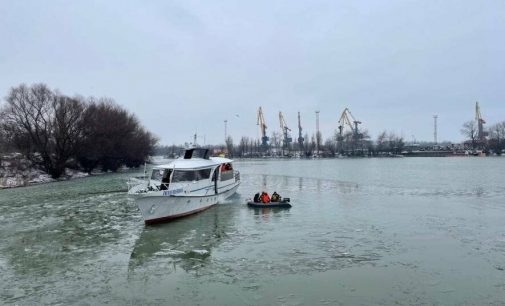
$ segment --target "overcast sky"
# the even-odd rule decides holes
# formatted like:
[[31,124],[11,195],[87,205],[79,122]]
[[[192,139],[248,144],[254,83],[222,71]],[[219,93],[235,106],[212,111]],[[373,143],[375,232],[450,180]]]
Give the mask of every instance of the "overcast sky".
[[460,128],[463,122],[473,119],[475,101],[479,101],[484,119],[490,124],[505,120],[505,1],[334,1],[88,1],[1,1],[0,6],[0,96],[5,97],[10,87],[23,83],[43,82],[67,95],[107,96],[137,115],[146,128],[160,137],[162,145],[191,141],[195,132],[209,143],[224,142],[224,120],[228,119],[228,132],[237,144],[241,136],[259,137],[255,110],[262,105],[269,132],[279,131],[278,112],[282,112],[297,138],[297,112],[301,111],[303,130],[310,135],[315,132],[315,111],[320,109],[320,127],[324,139],[334,134],[341,111],[347,106],[374,138],[383,130],[396,132],[409,140],[433,140],[433,115],[438,113],[438,140],[461,141]]

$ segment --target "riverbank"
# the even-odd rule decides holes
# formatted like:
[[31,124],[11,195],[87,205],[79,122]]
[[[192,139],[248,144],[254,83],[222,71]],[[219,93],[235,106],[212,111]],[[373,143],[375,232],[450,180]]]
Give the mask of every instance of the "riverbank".
[[65,169],[65,173],[60,179],[53,179],[50,175],[38,168],[30,161],[25,158],[19,153],[12,153],[10,154],[2,155],[0,158],[0,189],[20,187],[38,184],[72,179],[77,178],[86,177],[90,175],[84,172],[68,168]]

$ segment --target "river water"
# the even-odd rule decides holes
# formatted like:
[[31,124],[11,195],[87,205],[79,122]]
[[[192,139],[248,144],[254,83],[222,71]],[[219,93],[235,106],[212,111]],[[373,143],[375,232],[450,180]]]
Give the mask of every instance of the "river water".
[[[241,171],[242,184],[237,195],[223,203],[193,216],[156,226],[145,226],[135,204],[123,191],[127,177],[140,174],[134,171],[0,191],[0,304],[39,305],[102,305],[348,305],[377,304],[505,305],[505,158],[430,158],[237,161],[235,167]],[[293,206],[290,210],[255,210],[244,206],[245,199],[261,189],[291,197]]]

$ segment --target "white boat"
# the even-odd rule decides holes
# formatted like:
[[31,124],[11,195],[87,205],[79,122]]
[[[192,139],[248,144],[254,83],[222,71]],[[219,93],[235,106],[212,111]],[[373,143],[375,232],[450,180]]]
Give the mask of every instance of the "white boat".
[[189,215],[201,211],[221,202],[235,193],[240,183],[240,173],[233,169],[232,160],[220,157],[209,157],[209,149],[198,148],[186,149],[184,156],[179,158],[168,164],[156,166],[152,169],[150,177],[143,180],[132,178],[128,181],[128,194],[134,197],[146,224],[150,224]]

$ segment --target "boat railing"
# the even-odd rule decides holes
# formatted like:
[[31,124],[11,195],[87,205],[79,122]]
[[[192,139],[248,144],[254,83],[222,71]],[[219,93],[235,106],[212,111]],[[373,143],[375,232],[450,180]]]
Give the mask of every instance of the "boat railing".
[[149,185],[147,180],[142,177],[132,177],[127,181],[128,189],[128,194],[141,194],[150,192],[155,191],[166,191],[170,193],[176,191],[176,193],[188,193],[191,187],[191,183],[176,184],[162,183],[159,185]]
[[147,180],[146,181],[144,177],[131,177],[127,182],[128,189],[128,193],[131,194],[135,194],[147,192],[148,183]]

